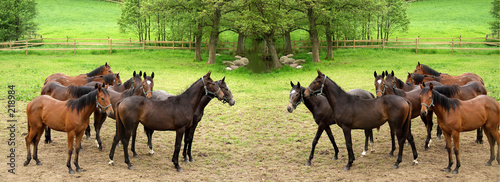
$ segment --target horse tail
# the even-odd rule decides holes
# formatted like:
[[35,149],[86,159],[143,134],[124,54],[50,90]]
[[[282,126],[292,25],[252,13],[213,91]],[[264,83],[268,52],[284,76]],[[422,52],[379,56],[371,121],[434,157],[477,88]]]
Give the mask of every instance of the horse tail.
[[116,104],[115,114],[116,124],[116,136],[121,136],[122,138],[125,130],[124,124],[122,122],[119,112],[119,107],[121,103],[121,101],[118,101]]
[[411,133],[411,122],[412,110],[412,106],[411,102],[405,99],[405,100],[407,103],[409,107],[407,108],[409,108],[408,113],[406,117],[405,124],[403,125],[404,129],[403,131],[407,132],[404,134],[407,135]]

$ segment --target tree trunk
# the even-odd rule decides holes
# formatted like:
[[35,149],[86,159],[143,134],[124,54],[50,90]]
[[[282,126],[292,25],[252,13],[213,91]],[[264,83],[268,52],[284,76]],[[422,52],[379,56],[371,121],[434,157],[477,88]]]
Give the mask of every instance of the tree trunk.
[[215,10],[213,19],[212,23],[212,29],[210,34],[209,47],[208,45],[209,51],[209,57],[207,63],[208,64],[215,64],[216,62],[216,51],[219,33],[219,25],[221,17],[221,6],[223,6],[219,3],[217,8]]
[[269,55],[270,53],[271,59],[271,65],[274,69],[278,69],[281,68],[281,62],[280,64],[276,49],[274,43],[273,39],[273,35],[271,34],[267,34],[269,35],[266,35],[268,51]]
[[237,46],[236,55],[244,56],[245,54],[245,47],[244,47],[246,35],[243,33],[239,33],[238,38]]
[[319,52],[320,46],[318,37],[318,33],[316,25],[316,19],[314,16],[313,8],[311,6],[308,10],[309,27],[309,31],[310,39],[312,46],[312,62],[321,62],[319,56]]
[[291,32],[287,30],[284,35],[284,45],[283,54],[285,55],[293,53],[293,50],[291,42],[291,38],[290,34]]
[[332,59],[333,57],[333,52],[332,41],[332,37],[331,24],[328,22],[326,25],[326,32],[327,50],[327,54],[325,59]]
[[203,32],[203,28],[201,24],[202,23],[198,23],[197,29],[195,33],[195,55],[194,59],[197,61],[202,61],[201,54],[201,45]]

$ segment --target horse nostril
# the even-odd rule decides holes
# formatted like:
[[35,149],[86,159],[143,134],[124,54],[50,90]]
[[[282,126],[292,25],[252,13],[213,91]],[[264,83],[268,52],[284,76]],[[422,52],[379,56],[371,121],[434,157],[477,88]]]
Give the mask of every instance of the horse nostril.
[[293,112],[293,108],[291,107],[287,107],[288,112],[291,113]]

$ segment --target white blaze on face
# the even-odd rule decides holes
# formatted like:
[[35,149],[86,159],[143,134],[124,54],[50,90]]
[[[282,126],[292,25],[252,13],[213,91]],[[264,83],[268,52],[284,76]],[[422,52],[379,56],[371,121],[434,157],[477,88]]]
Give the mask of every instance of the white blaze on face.
[[376,81],[378,82],[376,83],[381,84],[382,82],[382,80],[380,79]]
[[290,95],[294,95],[296,92],[297,91],[293,90],[290,92]]
[[148,85],[149,87],[151,85],[151,81],[149,80],[146,81],[146,82]]

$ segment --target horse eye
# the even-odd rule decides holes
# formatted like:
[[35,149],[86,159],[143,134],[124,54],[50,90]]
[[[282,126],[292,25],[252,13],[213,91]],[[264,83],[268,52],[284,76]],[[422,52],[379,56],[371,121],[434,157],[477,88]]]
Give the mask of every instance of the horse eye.
[[101,98],[102,101],[104,101],[104,98]]

